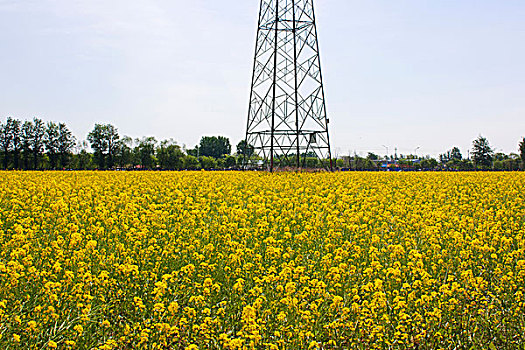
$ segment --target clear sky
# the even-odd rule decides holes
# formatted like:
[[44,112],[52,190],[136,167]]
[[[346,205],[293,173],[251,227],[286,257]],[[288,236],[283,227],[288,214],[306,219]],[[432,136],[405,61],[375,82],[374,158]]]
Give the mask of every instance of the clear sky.
[[[10,116],[28,120],[34,116],[67,123],[79,139],[83,140],[96,122],[108,122],[117,126],[121,135],[171,138],[192,148],[203,135],[224,135],[230,137],[234,145],[244,137],[247,114],[259,0],[0,0],[0,119]],[[519,139],[525,135],[525,0],[316,0],[316,5],[321,54],[333,149],[336,154],[376,152],[385,155],[384,145],[401,153],[412,153],[419,146],[418,154],[437,155],[456,145],[466,154],[472,140],[482,133],[498,151],[516,152]]]

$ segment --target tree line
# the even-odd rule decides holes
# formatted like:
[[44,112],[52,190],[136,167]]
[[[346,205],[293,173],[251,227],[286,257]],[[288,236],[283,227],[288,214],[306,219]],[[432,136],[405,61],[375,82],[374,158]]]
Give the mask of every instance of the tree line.
[[44,123],[41,119],[35,118],[31,121],[22,121],[8,117],[5,122],[0,123],[0,152],[3,169],[41,169],[44,167],[51,169],[57,169],[61,167],[65,167],[69,163],[76,141],[71,132],[65,124],[52,122]]
[[87,136],[87,140],[78,142],[65,123],[45,122],[38,118],[26,121],[21,121],[8,116],[5,122],[0,122],[0,161],[4,170],[46,170],[69,169],[83,170],[132,169],[192,170],[209,169],[240,169],[246,155],[250,158],[253,154],[253,147],[248,146],[243,140],[237,146],[236,153],[232,154],[232,147],[228,138],[220,136],[203,137],[198,145],[191,149],[185,149],[172,140],[157,141],[154,137],[144,137],[136,140],[128,136],[120,136],[117,128],[110,124],[96,124]]
[[525,170],[525,137],[519,143],[517,153],[506,154],[496,151],[490,144],[487,138],[480,135],[472,144],[472,148],[467,157],[462,154],[458,147],[454,147],[441,155],[436,159],[429,156],[423,157],[418,157],[414,155],[398,155],[382,157],[370,152],[367,157],[354,156],[344,157],[337,160],[337,167],[352,170],[384,170],[388,169],[399,170],[436,170],[459,171],[489,170],[506,171],[512,171]]
[[[66,169],[87,170],[128,169],[196,170],[205,169],[242,169],[246,159],[258,158],[253,147],[244,141],[238,143],[234,153],[229,138],[221,136],[203,136],[198,145],[191,149],[179,146],[173,139],[158,141],[153,137],[134,139],[128,136],[120,136],[117,128],[110,124],[96,124],[87,136],[87,140],[78,142],[65,123],[45,122],[38,118],[24,121],[9,117],[4,122],[0,122],[0,161],[3,169],[26,170],[49,170]],[[335,160],[335,168],[350,170],[384,170],[388,169],[407,170],[525,170],[525,137],[519,144],[518,152],[507,155],[496,152],[485,137],[481,136],[473,141],[469,157],[464,157],[457,146],[440,155],[438,159],[408,155],[382,157],[370,152],[367,157],[354,156],[342,157]],[[306,168],[322,168],[324,164],[313,155],[304,155]]]
[[517,153],[508,154],[497,152],[490,144],[487,138],[480,135],[477,139],[473,141],[470,156],[465,159],[457,147],[453,148],[439,157],[440,165],[446,169],[457,170],[505,170],[510,171],[525,170],[525,138],[522,139],[518,146]]

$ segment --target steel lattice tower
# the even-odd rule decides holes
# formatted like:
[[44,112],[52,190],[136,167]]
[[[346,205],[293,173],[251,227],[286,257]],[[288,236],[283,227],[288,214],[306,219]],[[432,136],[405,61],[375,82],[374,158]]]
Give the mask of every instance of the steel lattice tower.
[[325,168],[332,169],[332,162],[325,101],[313,0],[261,0],[247,128],[246,141],[264,161],[265,166],[271,171],[277,168],[292,167],[305,167],[307,156],[315,156],[323,162]]

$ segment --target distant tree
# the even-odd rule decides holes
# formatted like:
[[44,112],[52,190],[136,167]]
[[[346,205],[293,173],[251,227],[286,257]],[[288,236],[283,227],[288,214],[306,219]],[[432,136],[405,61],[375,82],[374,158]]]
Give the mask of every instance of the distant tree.
[[105,165],[105,156],[107,152],[108,148],[108,144],[106,134],[106,129],[105,125],[100,124],[96,124],[93,130],[89,133],[87,138],[90,143],[91,147],[94,152],[94,155],[100,169],[103,169]]
[[311,151],[304,153],[301,155],[301,158],[317,158],[317,156],[315,152]]
[[458,169],[460,165],[463,158],[463,157],[459,148],[455,147],[440,156],[439,157],[440,163],[446,165],[447,170],[448,169]]
[[422,169],[427,170],[434,170],[438,165],[438,163],[436,159],[432,158],[429,157],[422,160],[421,159],[420,165]]
[[90,142],[91,146],[95,153],[95,157],[100,168],[104,169],[106,165],[108,169],[114,167],[114,157],[119,145],[119,138],[118,130],[113,125],[109,124],[104,125],[100,124],[96,124],[93,130],[88,135],[88,141]]
[[243,157],[244,158],[249,159],[253,156],[254,152],[255,151],[254,146],[250,145],[246,140],[243,140],[238,143],[236,147],[238,155]]
[[234,156],[227,156],[224,160],[224,167],[228,169],[231,169],[236,167],[237,160],[236,159]]
[[154,168],[156,160],[155,156],[155,150],[157,142],[154,137],[144,137],[144,138],[136,140],[137,145],[134,150],[135,155],[139,160],[140,164],[143,169],[150,169]]
[[498,153],[494,155],[493,167],[495,170],[506,171],[515,171],[520,169],[521,161],[520,156],[516,154],[512,154],[508,155],[503,153]]
[[199,162],[202,169],[209,170],[216,169],[217,167],[217,163],[216,159],[212,157],[202,156],[200,157],[199,158]]
[[56,169],[58,165],[59,151],[59,135],[60,137],[59,127],[56,123],[52,122],[48,122],[45,131],[45,138],[44,140],[46,152],[49,159],[51,169]]
[[444,164],[448,163],[452,161],[453,163],[457,163],[457,161],[461,161],[463,157],[459,149],[460,148],[455,147],[450,150],[445,153],[446,154],[441,154],[439,157],[441,163]]
[[372,160],[367,157],[368,158],[363,158],[357,155],[355,155],[350,161],[350,168],[353,170],[360,171],[369,170],[373,170],[377,169],[376,165],[373,160]]
[[76,169],[83,170],[91,169],[92,167],[92,154],[88,152],[88,142],[84,140],[85,141],[79,142],[78,147],[79,150],[77,155],[75,155],[75,159],[76,161],[74,166]]
[[192,155],[190,156],[198,157],[199,155],[199,147],[197,146],[191,149],[187,149],[186,151],[187,155]]
[[474,165],[473,162],[467,159],[463,159],[456,165],[456,169],[458,170],[465,171],[469,171],[474,169]]
[[166,170],[177,170],[183,167],[184,154],[182,151],[181,147],[176,144],[173,140],[165,140],[160,143],[160,145],[157,149],[157,158],[160,168]]
[[200,163],[198,158],[194,156],[190,155],[187,155],[184,159],[184,168],[188,170],[199,170],[200,168]]
[[[212,168],[214,169],[219,169],[224,170],[226,168],[225,161],[226,158],[220,158],[218,159],[214,159],[216,163],[216,166]],[[226,157],[230,157],[232,156],[228,156]]]
[[45,125],[43,121],[38,118],[33,118],[33,130],[31,142],[31,148],[33,155],[33,169],[38,169],[39,167],[40,157],[41,159],[43,151],[45,144],[44,145],[45,136]]
[[59,134],[58,139],[58,150],[60,165],[62,167],[67,167],[69,163],[70,156],[76,143],[76,139],[65,123],[58,123],[58,130]]
[[11,119],[12,146],[13,152],[13,161],[14,169],[20,169],[19,163],[20,161],[20,155],[22,146],[21,137],[21,121],[16,119]]
[[221,136],[216,137],[202,137],[199,146],[199,156],[210,157],[217,159],[231,154],[231,146],[230,142],[228,138]]
[[3,156],[3,165],[4,169],[8,169],[10,157],[9,156],[12,148],[13,140],[12,128],[13,118],[8,117],[5,123],[0,123],[0,146],[2,150]]
[[31,147],[34,134],[34,124],[30,121],[25,121],[22,126],[21,131],[22,156],[23,158],[23,168],[27,171],[30,167],[30,163],[32,155],[32,151]]
[[320,167],[321,165],[321,163],[317,157],[306,157],[304,160],[304,166],[308,169],[315,169]]
[[403,158],[398,161],[398,164],[400,167],[408,169],[413,168],[414,164],[414,163],[411,159]]
[[519,148],[520,153],[521,163],[521,167],[524,171],[525,169],[525,136],[522,141],[521,139],[520,146],[520,150]]
[[22,147],[21,138],[21,121],[13,118],[12,117],[8,117],[5,123],[0,125],[0,147],[3,151],[4,159],[4,169],[8,169],[10,164],[9,163],[11,152],[13,156],[13,165],[15,169],[19,169],[19,165],[20,153]]
[[369,159],[366,159],[365,168],[364,170],[377,170],[377,164],[373,161]]
[[367,156],[367,159],[372,161],[376,161],[379,160],[379,156],[373,153],[369,152]]
[[472,156],[474,164],[477,168],[482,168],[487,169],[491,167],[493,160],[494,152],[490,145],[488,140],[484,137],[480,135],[473,143]]
[[458,147],[454,147],[450,152],[450,159],[453,160],[462,160],[463,158],[462,154]]
[[118,140],[117,144],[115,148],[115,164],[121,168],[125,168],[131,165],[136,165],[136,162],[134,160],[133,146],[134,142],[132,138],[128,136],[124,136],[122,139]]
[[504,153],[498,152],[499,153],[495,153],[493,157],[493,161],[502,161],[510,159],[509,155],[508,155]]
[[119,136],[117,128],[110,124],[108,124],[104,127],[106,127],[106,134],[107,146],[108,164],[108,168],[113,168],[114,164],[114,156],[118,146],[118,143],[120,136]]

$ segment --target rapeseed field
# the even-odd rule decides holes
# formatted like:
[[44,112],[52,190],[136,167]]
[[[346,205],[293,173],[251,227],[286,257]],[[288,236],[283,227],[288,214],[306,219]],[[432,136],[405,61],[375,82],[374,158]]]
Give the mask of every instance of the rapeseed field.
[[525,348],[525,173],[372,173],[294,174],[181,172],[177,173],[62,172],[44,173],[0,172],[0,349],[438,349]]

